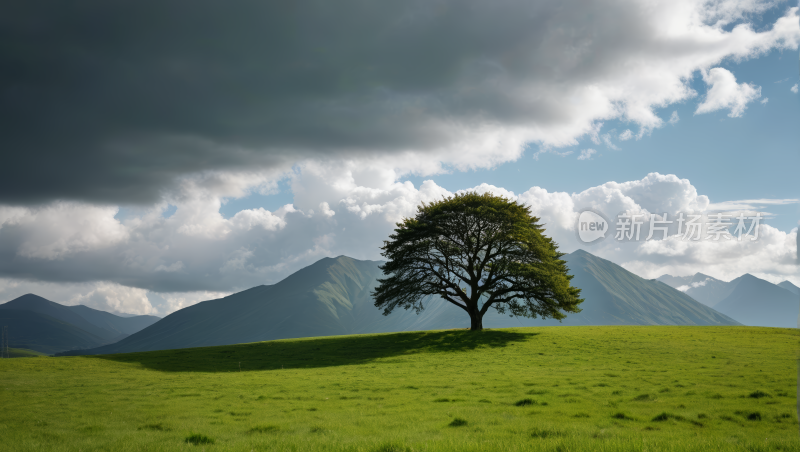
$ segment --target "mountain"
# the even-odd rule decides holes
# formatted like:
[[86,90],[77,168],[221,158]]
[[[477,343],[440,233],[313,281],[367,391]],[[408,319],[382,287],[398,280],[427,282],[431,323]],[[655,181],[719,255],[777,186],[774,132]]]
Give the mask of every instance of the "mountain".
[[[360,261],[344,256],[336,258],[325,258],[295,273],[275,285],[255,287],[221,299],[205,301],[175,312],[152,325],[116,343],[91,350],[83,350],[67,354],[105,354],[243,343],[285,338],[456,328],[468,328],[469,318],[459,308],[437,299],[426,300],[424,311],[418,316],[414,311],[398,310],[385,317],[373,304],[371,293],[382,273],[376,261]],[[643,279],[610,262],[579,250],[565,257],[575,276],[573,283],[584,289],[583,312],[568,316],[563,325],[679,324],[698,325],[731,325],[737,322],[697,302],[686,295],[662,283]],[[493,328],[560,324],[552,320],[514,318],[489,310],[484,319],[484,327]]]
[[145,315],[133,315],[121,316],[80,305],[66,307],[76,313],[95,326],[110,331],[118,336],[126,336],[135,333],[160,320],[160,317]]
[[749,274],[746,274],[728,283],[734,287],[730,295],[715,305],[715,309],[737,320],[743,324],[751,326],[761,326],[794,328],[798,326],[798,314],[800,314],[800,302],[797,295],[784,288]]
[[463,323],[449,316],[437,315],[446,307],[441,303],[430,304],[425,316],[417,316],[414,312],[400,311],[384,317],[374,305],[370,293],[377,284],[377,278],[382,276],[378,262],[357,260],[344,256],[336,258],[326,258],[291,275],[275,285],[262,285],[220,299],[207,301],[179,310],[137,333],[117,343],[93,350],[84,350],[77,354],[114,353],[194,347],[263,341],[273,339],[356,334],[423,329],[456,328]]
[[26,294],[6,303],[0,305],[0,309],[9,309],[30,311],[46,315],[53,318],[73,325],[101,339],[106,343],[114,342],[120,335],[120,333],[96,325],[84,318],[81,314],[70,308],[51,301],[33,294]]
[[42,313],[31,310],[7,309],[0,310],[0,326],[7,326],[9,341],[9,347],[29,349],[44,353],[51,354],[68,350],[94,348],[108,343],[108,342],[74,325]]
[[600,258],[582,250],[578,250],[564,257],[574,277],[572,283],[583,290],[581,296],[587,300],[581,305],[582,313],[569,315],[562,324],[583,325],[732,325],[739,324],[732,319],[698,302],[689,296],[659,281],[644,279],[607,260]]
[[[27,348],[46,353],[51,353],[79,348],[94,348],[118,341],[158,321],[159,317],[149,316],[137,316],[125,318],[84,306],[64,306],[33,294],[27,294],[0,305],[0,319],[4,319],[0,325],[8,326],[11,341],[21,348]],[[28,347],[24,344],[34,344]]]
[[780,283],[779,282],[778,286],[787,290],[788,290],[796,295],[800,295],[800,288],[788,281],[784,281]]
[[719,280],[707,275],[697,272],[694,276],[674,277],[665,274],[657,279],[677,289],[682,291],[694,299],[709,307],[713,307],[720,301],[728,296],[733,290],[734,286],[727,282]]

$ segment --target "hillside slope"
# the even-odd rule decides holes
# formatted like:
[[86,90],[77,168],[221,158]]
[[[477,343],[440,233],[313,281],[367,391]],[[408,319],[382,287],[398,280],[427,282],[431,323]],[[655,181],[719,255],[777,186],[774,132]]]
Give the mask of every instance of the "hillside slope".
[[8,302],[0,305],[0,309],[24,310],[39,313],[70,324],[87,332],[99,338],[106,344],[114,342],[118,339],[121,333],[116,331],[98,326],[86,319],[78,312],[70,307],[59,304],[33,294],[26,294]]
[[[426,301],[424,310],[419,316],[413,311],[398,310],[386,317],[374,306],[371,293],[382,274],[376,261],[360,261],[344,256],[336,258],[326,258],[293,274],[275,285],[255,287],[221,299],[205,301],[178,311],[135,334],[116,343],[95,349],[79,351],[73,354],[105,354],[233,344],[287,338],[460,328],[469,327],[469,317],[458,308],[435,298]],[[562,325],[730,325],[738,323],[662,283],[645,280],[608,261],[579,250],[565,258],[576,277],[572,282],[584,290],[583,312],[567,316]],[[522,319],[499,314],[491,309],[484,318],[484,327],[491,328],[549,325],[559,325],[558,320]]]
[[82,305],[67,306],[68,309],[76,313],[95,326],[112,332],[119,336],[126,336],[135,333],[160,320],[160,317],[145,315],[138,315],[125,317],[116,315],[108,312],[98,310]]
[[749,274],[746,274],[730,282],[735,287],[731,294],[716,305],[714,308],[746,325],[791,328],[796,328],[800,311],[800,301],[797,296],[788,290]]
[[68,350],[93,348],[103,345],[106,341],[72,324],[35,311],[11,309],[0,309],[0,326],[7,326],[9,338],[9,347],[29,349],[48,354],[52,354]]

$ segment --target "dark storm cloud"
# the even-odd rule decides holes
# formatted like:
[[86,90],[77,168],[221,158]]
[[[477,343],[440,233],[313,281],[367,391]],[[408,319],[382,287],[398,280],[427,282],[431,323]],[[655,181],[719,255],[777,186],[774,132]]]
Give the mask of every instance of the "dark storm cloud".
[[566,120],[558,99],[544,95],[533,101],[519,99],[513,87],[532,78],[544,84],[580,83],[609,71],[614,59],[603,53],[604,44],[614,44],[613,52],[623,52],[644,30],[634,8],[608,8],[589,2],[572,4],[512,1],[286,1],[94,1],[62,2],[19,0],[0,4],[0,145],[4,162],[0,168],[0,203],[34,203],[57,199],[144,203],[152,202],[181,175],[206,170],[282,166],[304,157],[436,148],[455,139],[453,130],[433,124],[432,119],[470,127],[483,121],[517,124],[535,122],[540,125]]

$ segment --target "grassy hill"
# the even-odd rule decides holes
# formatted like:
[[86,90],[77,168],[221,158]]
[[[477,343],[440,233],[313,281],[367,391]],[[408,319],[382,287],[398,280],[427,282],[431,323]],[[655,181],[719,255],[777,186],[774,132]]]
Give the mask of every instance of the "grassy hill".
[[143,353],[0,361],[0,432],[4,449],[19,451],[45,450],[368,451],[635,451],[800,451],[796,410],[796,352],[800,333],[795,329],[679,326],[529,327],[473,333],[461,330],[315,338]]

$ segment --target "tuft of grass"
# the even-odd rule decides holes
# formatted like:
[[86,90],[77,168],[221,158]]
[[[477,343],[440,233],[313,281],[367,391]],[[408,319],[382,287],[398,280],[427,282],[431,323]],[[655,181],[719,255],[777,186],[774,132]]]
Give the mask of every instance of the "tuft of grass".
[[517,401],[513,405],[520,407],[524,406],[528,406],[536,404],[537,403],[533,400],[528,398]]
[[190,433],[190,435],[185,438],[185,442],[191,444],[195,445],[199,445],[216,444],[214,439],[203,434],[197,433]]
[[615,419],[626,420],[636,420],[635,418],[626,414],[622,412],[618,412],[611,416]]
[[661,422],[666,421],[670,419],[683,422],[687,422],[700,427],[704,426],[704,424],[694,420],[686,418],[682,416],[666,412],[663,412],[656,416],[651,420],[654,422]]
[[530,436],[534,438],[544,439],[564,436],[563,432],[550,428],[535,428],[531,431]]
[[280,427],[273,425],[263,425],[259,426],[252,426],[247,432],[253,434],[258,433],[262,434],[271,433],[276,433],[280,431]]
[[753,398],[759,398],[770,397],[770,395],[760,390],[758,390],[749,394],[748,397]]
[[170,427],[166,426],[162,423],[157,423],[153,424],[150,424],[144,425],[138,428],[138,430],[143,430],[164,431],[169,431],[173,430]]
[[448,426],[452,427],[456,427],[465,426],[469,423],[464,419],[462,418],[454,418],[453,421],[448,424]]
[[634,401],[651,401],[655,399],[649,394],[642,394],[633,398]]
[[440,398],[433,400],[433,402],[442,403],[447,402],[451,402],[451,399],[445,398]]
[[404,445],[393,443],[386,443],[377,447],[373,452],[409,452],[412,450]]

